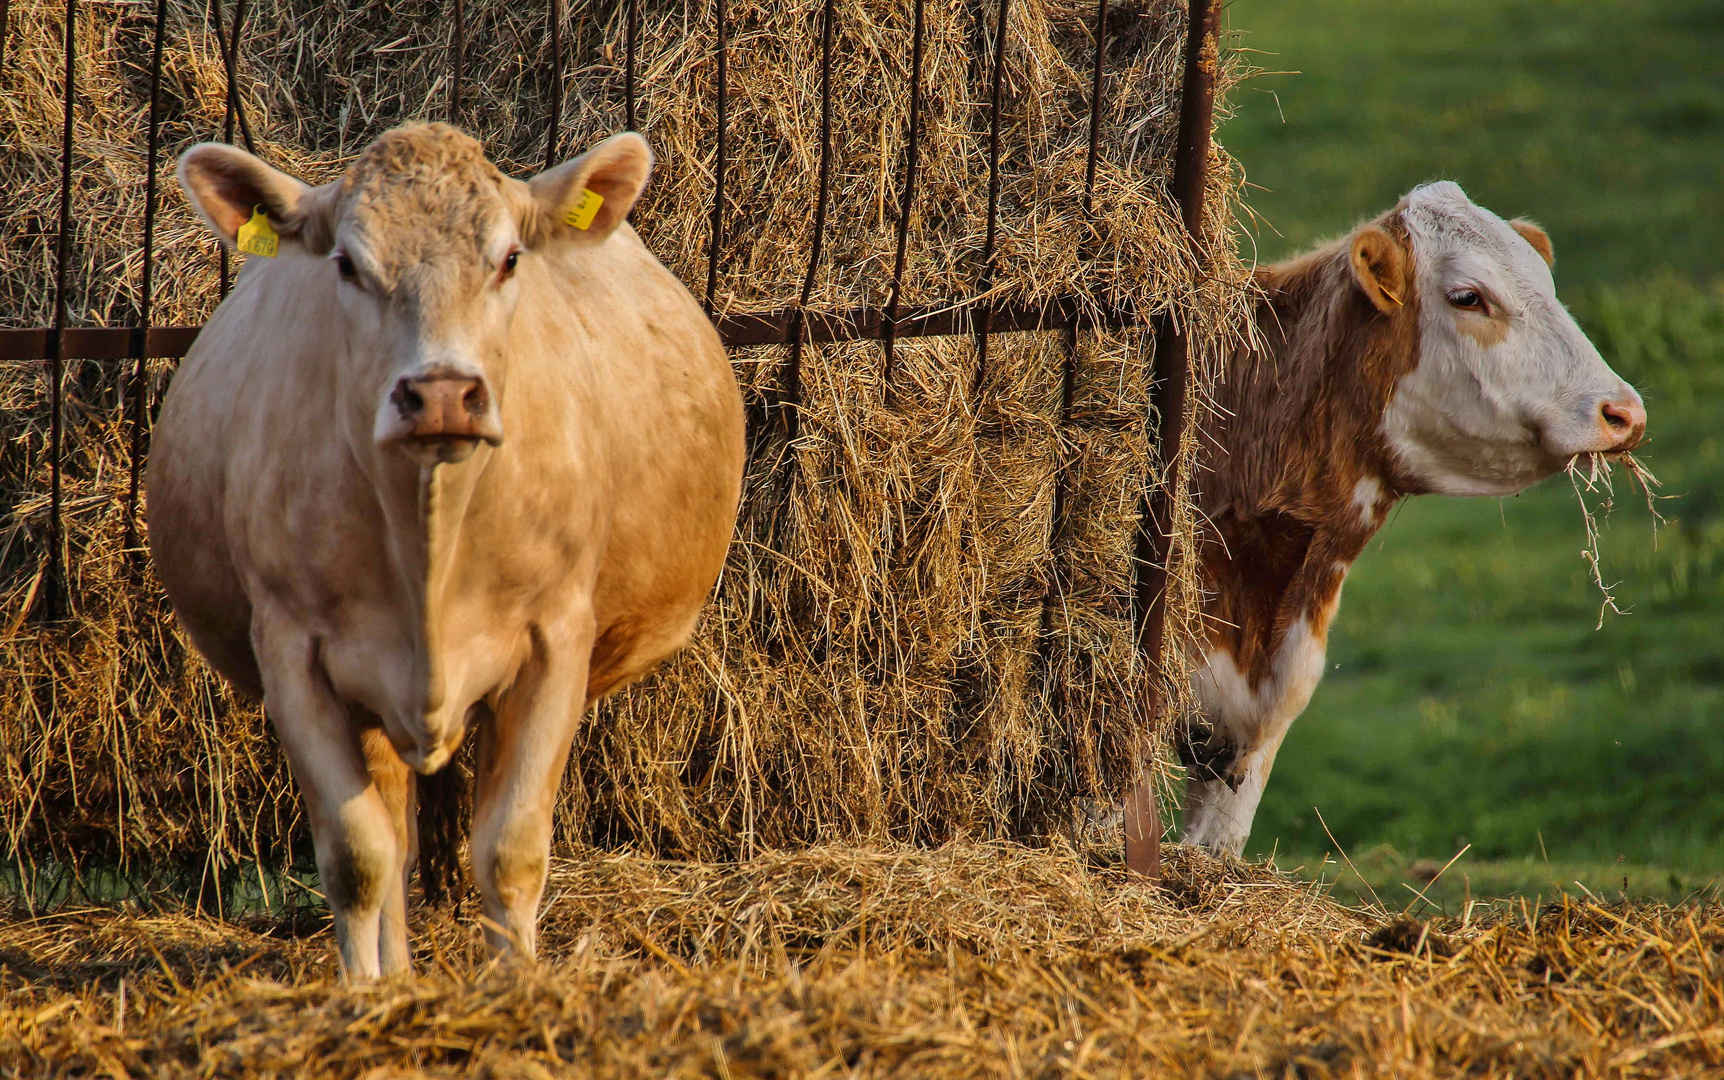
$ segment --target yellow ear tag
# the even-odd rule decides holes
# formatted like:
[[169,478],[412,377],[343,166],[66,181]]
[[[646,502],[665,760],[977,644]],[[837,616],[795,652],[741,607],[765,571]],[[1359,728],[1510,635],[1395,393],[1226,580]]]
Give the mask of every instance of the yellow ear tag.
[[604,200],[603,196],[589,189],[583,188],[580,200],[564,214],[566,223],[575,228],[583,231],[589,229]]
[[252,217],[238,229],[236,238],[238,249],[248,254],[274,258],[277,254],[279,237],[269,223],[261,205],[255,207]]

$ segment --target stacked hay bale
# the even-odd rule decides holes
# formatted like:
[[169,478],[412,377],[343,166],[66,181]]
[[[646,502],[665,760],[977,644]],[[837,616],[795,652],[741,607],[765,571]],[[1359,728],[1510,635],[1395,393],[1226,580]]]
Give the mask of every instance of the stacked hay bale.
[[[899,339],[889,371],[879,342],[808,344],[801,353],[799,402],[785,402],[786,345],[733,350],[753,418],[750,468],[733,556],[693,645],[659,672],[597,711],[579,737],[563,809],[564,838],[708,858],[768,846],[869,837],[931,843],[955,836],[1036,836],[1067,825],[1076,800],[1112,798],[1157,750],[1133,638],[1130,555],[1140,495],[1166,465],[1153,459],[1148,333],[1088,330],[994,335],[982,370],[971,337]],[[47,523],[47,363],[15,360],[0,370],[3,637],[0,641],[0,815],[11,854],[25,861],[116,857],[219,867],[250,858],[273,864],[301,833],[289,778],[258,710],[235,700],[187,649],[146,566],[125,550],[130,362],[72,362],[66,374],[65,514],[71,619],[47,625],[26,616],[43,577]],[[1244,274],[1227,241],[1237,177],[1217,150],[1199,275],[1169,193],[1184,35],[1183,3],[1143,0],[1112,9],[1094,192],[1085,192],[1095,13],[1059,0],[1012,0],[1006,33],[997,260],[989,300],[1024,307],[1075,295],[1093,306],[1168,312],[1191,332],[1200,369],[1242,325]],[[332,177],[372,136],[406,119],[449,119],[449,11],[422,0],[352,7],[293,0],[253,0],[240,35],[237,96],[263,159],[315,183]],[[808,270],[820,148],[820,1],[731,2],[727,18],[726,195],[712,301],[718,314],[782,309],[796,301]],[[906,155],[912,8],[908,0],[837,0],[830,217],[809,303],[815,311],[885,305],[890,291]],[[137,313],[152,5],[80,4],[69,326],[132,325]],[[625,4],[569,5],[556,76],[544,8],[467,0],[461,123],[515,176],[544,167],[553,88],[563,102],[550,156],[562,160],[624,124]],[[927,3],[918,178],[902,282],[906,305],[974,301],[983,269],[994,4]],[[650,247],[700,296],[708,279],[715,163],[715,25],[711,7],[642,0],[637,115],[660,163],[633,221]],[[0,311],[10,327],[51,323],[58,196],[62,7],[14,3],[1,87]],[[169,0],[162,84],[164,158],[222,132],[228,82],[205,5]],[[198,324],[217,302],[217,250],[163,170],[153,323]],[[1183,541],[1170,600],[1175,638],[1195,608]],[[150,361],[148,393],[158,399],[174,362]]]

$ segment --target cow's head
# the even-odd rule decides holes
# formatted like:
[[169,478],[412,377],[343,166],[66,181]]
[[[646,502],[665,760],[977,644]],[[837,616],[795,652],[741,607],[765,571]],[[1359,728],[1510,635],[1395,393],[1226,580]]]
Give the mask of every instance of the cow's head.
[[280,256],[321,258],[326,287],[336,291],[344,327],[330,339],[338,343],[337,372],[342,400],[363,411],[376,445],[401,450],[423,465],[464,460],[483,442],[499,446],[504,437],[500,404],[507,383],[509,326],[520,295],[519,274],[551,246],[601,244],[624,220],[647,180],[652,159],[645,141],[631,132],[613,136],[588,153],[522,182],[507,178],[485,157],[478,142],[446,124],[394,128],[367,146],[339,180],[315,189],[226,144],[200,144],[184,153],[179,168],[181,184],[213,230],[228,245],[259,211],[279,240]]
[[1405,478],[1424,490],[1456,495],[1508,495],[1560,470],[1579,453],[1628,451],[1641,440],[1647,419],[1640,396],[1606,364],[1553,292],[1551,243],[1543,231],[1526,221],[1509,222],[1472,203],[1457,184],[1442,181],[1414,189],[1389,217],[1400,227],[1366,226],[1352,236],[1351,258],[1356,284],[1384,315],[1399,315],[1409,289],[1417,298],[1417,365],[1395,384],[1383,428]]

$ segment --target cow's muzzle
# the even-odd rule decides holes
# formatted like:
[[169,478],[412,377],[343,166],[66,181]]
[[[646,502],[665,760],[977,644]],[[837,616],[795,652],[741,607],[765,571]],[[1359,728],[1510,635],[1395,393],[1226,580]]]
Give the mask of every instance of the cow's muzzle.
[[463,461],[482,442],[499,445],[503,437],[497,407],[484,377],[449,371],[398,378],[381,410],[376,433],[378,443],[399,445],[425,464]]

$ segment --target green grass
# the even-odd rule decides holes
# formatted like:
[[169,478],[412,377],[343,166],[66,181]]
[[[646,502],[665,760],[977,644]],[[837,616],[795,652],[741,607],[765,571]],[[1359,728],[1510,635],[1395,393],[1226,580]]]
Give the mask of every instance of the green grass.
[[1324,883],[1334,898],[1352,906],[1381,905],[1390,911],[1465,915],[1469,903],[1526,900],[1536,903],[1566,895],[1576,900],[1594,899],[1613,902],[1623,898],[1660,900],[1671,904],[1724,899],[1724,875],[1680,871],[1666,867],[1619,862],[1552,862],[1537,856],[1508,860],[1474,860],[1468,853],[1450,864],[1448,858],[1410,858],[1386,843],[1350,856],[1348,862],[1328,853],[1297,861],[1281,855],[1276,864],[1306,878]]
[[1415,183],[1438,178],[1458,180],[1479,203],[1507,216],[1527,215],[1549,226],[1556,242],[1560,283],[1625,282],[1669,267],[1705,279],[1719,272],[1724,242],[1724,19],[1715,0],[1301,0],[1232,0],[1227,19],[1256,65],[1270,72],[1251,80],[1232,97],[1236,113],[1219,134],[1256,186],[1248,201],[1274,227],[1257,230],[1261,256],[1280,258],[1387,208]]
[[[1315,874],[1323,854],[1343,847],[1392,907],[1412,901],[1413,867],[1473,845],[1433,899],[1513,893],[1548,896],[1578,878],[1589,888],[1676,899],[1724,872],[1724,379],[1724,54],[1724,21],[1715,2],[1323,0],[1298,4],[1233,0],[1228,15],[1261,66],[1304,74],[1260,76],[1239,93],[1220,137],[1257,186],[1249,202],[1280,231],[1259,230],[1259,254],[1279,258],[1386,208],[1415,182],[1455,178],[1484,206],[1541,220],[1556,239],[1558,288],[1611,364],[1643,390],[1650,413],[1649,438],[1639,457],[1665,481],[1660,530],[1620,475],[1603,542],[1604,572],[1624,610],[1595,631],[1601,599],[1579,554],[1585,537],[1573,490],[1559,477],[1511,500],[1410,499],[1354,568],[1331,639],[1330,672],[1285,745],[1257,819],[1250,850]],[[1327,870],[1341,892],[1364,893],[1355,877]]]

